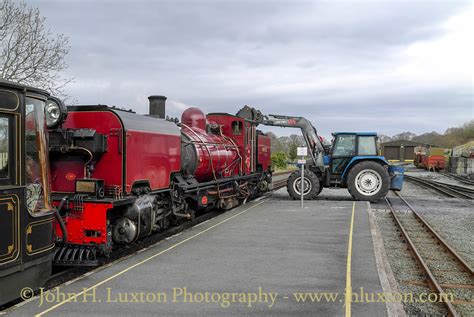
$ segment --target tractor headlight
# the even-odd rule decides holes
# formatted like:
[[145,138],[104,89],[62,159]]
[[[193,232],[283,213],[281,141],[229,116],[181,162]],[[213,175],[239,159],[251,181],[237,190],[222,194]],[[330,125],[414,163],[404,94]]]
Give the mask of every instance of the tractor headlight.
[[45,113],[46,123],[48,128],[54,128],[64,121],[67,115],[67,111],[66,108],[60,99],[53,97],[51,97],[47,100],[45,108]]

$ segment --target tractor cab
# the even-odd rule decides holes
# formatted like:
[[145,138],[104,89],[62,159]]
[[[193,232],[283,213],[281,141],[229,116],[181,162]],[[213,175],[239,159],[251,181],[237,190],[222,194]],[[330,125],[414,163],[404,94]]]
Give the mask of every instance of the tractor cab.
[[349,166],[358,160],[372,158],[379,160],[385,161],[383,157],[377,155],[377,134],[374,132],[337,132],[333,134],[332,148],[329,155],[325,158],[325,165],[328,165],[331,183],[341,183]]

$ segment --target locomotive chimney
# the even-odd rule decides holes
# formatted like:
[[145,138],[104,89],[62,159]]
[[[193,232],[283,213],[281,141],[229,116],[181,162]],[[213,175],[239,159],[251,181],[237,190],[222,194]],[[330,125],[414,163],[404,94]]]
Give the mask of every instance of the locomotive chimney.
[[149,101],[149,114],[150,116],[164,119],[165,117],[165,104],[167,97],[159,95],[153,95],[148,97]]

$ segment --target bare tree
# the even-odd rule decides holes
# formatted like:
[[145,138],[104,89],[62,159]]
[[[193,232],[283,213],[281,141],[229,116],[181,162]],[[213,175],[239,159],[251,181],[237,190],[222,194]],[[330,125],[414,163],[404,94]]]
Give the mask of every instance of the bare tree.
[[47,90],[56,95],[64,96],[64,88],[72,79],[63,77],[62,72],[68,67],[64,59],[69,50],[68,38],[62,34],[54,35],[45,24],[45,18],[41,16],[38,8],[27,6],[24,2],[15,3],[10,0],[0,0],[0,77],[9,80],[33,86]]

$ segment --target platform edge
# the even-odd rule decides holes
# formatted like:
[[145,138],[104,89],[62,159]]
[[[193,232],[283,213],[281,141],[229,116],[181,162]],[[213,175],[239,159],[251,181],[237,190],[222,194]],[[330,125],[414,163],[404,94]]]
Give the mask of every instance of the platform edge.
[[[367,211],[369,220],[370,228],[374,250],[374,252],[379,279],[384,293],[400,293],[399,287],[394,275],[389,264],[380,230],[377,223],[374,212],[372,210],[370,202],[367,202]],[[407,316],[402,304],[395,302],[385,302],[388,317],[400,316],[405,317]]]

